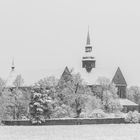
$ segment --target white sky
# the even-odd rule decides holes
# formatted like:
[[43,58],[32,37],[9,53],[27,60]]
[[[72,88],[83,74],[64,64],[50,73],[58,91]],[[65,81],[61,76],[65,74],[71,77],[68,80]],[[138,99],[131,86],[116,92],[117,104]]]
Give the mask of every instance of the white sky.
[[139,61],[140,59],[140,10],[140,0],[49,0],[0,0],[0,66],[1,64],[0,73],[0,77],[6,78],[10,70],[11,63],[13,56],[15,59],[16,71],[22,74],[23,77],[28,84],[34,82],[42,77],[51,75],[46,71],[56,72],[61,71],[67,64],[74,68],[81,60],[81,56],[84,50],[86,39],[88,24],[90,27],[91,42],[95,45],[93,49],[98,63],[104,67],[110,67],[110,72],[114,71],[114,67],[120,66],[121,69],[129,85],[140,85],[140,77],[139,79],[140,67]]

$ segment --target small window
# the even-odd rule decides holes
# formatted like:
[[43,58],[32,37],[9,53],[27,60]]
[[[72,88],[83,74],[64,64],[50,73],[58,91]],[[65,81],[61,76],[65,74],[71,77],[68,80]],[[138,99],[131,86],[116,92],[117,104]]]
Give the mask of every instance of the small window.
[[92,51],[92,47],[86,47],[86,52],[91,52]]

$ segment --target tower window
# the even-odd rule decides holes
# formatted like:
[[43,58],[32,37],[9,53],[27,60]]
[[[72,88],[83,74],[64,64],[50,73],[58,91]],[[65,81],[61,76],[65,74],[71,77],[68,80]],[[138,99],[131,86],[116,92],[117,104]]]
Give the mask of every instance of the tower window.
[[91,52],[92,51],[92,47],[86,47],[86,51],[85,49],[86,52]]

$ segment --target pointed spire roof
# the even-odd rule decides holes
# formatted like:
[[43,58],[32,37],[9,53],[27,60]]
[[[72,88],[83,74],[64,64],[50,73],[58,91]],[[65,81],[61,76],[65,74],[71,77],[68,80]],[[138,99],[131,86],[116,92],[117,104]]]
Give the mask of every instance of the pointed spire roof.
[[127,84],[125,79],[119,67],[118,68],[112,80],[112,81],[115,85],[122,86],[127,86]]
[[12,61],[11,70],[6,81],[6,86],[9,87],[15,87],[13,83],[15,80],[17,76],[17,74],[15,70],[14,59]]
[[70,80],[71,80],[72,76],[67,66],[66,66],[63,73],[62,74],[61,79],[65,80],[66,82]]
[[90,45],[90,38],[89,31],[89,27],[88,27],[87,40],[86,45]]

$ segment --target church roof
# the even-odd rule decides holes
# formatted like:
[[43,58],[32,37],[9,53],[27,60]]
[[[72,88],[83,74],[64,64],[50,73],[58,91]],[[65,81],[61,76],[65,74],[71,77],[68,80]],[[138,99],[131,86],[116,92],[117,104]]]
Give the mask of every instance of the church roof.
[[72,76],[67,66],[66,66],[63,73],[62,74],[61,79],[66,80],[64,81],[69,81]]
[[[106,77],[107,78],[112,79],[114,73],[112,72],[115,70],[110,71],[110,67],[104,67],[96,66],[96,68],[93,68],[91,72],[89,73],[86,71],[87,70],[79,66],[79,69],[78,67],[74,69],[74,73],[80,73],[81,77],[87,85],[96,85],[100,84],[98,82],[98,78],[102,77]],[[115,69],[114,67],[113,69]]]
[[119,67],[118,68],[112,80],[113,83],[117,85],[127,86],[126,80],[125,79]]
[[120,104],[123,106],[139,106],[139,105],[127,99],[119,99]]

